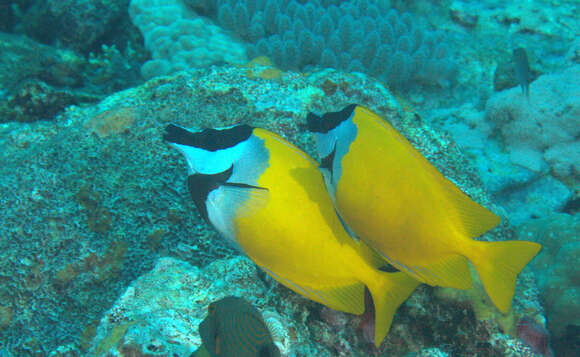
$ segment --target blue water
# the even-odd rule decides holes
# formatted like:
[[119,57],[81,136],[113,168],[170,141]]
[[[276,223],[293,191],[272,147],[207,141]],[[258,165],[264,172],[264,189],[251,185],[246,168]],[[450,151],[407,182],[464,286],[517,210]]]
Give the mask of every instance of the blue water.
[[[575,356],[580,354],[580,169],[580,11],[576,0],[511,3],[502,1],[288,0],[7,0],[0,3],[0,197],[2,209],[0,233],[0,356],[32,356],[131,355],[190,355],[201,343],[197,329],[211,302],[230,294],[244,297],[262,311],[284,356],[433,356],[512,355]],[[520,274],[511,310],[505,315],[494,307],[476,278],[474,289],[467,292],[423,285],[398,310],[389,333],[378,349],[370,343],[373,323],[369,310],[362,317],[336,312],[286,289],[265,273],[233,258],[245,255],[203,220],[188,191],[184,158],[161,139],[166,125],[172,122],[193,129],[248,124],[274,131],[319,161],[314,139],[307,129],[306,114],[336,111],[353,102],[370,108],[392,124],[413,146],[466,194],[501,217],[503,223],[477,240],[527,240],[543,244],[543,249]],[[413,201],[403,207],[413,212]],[[272,218],[291,221],[293,216]]]

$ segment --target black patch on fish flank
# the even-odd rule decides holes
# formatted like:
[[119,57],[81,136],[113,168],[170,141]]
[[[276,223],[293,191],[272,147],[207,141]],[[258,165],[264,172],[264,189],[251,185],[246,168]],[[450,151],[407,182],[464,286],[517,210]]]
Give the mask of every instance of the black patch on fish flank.
[[332,177],[333,171],[333,163],[336,151],[336,142],[331,153],[321,159],[321,163],[319,166],[320,168],[327,169],[330,173]]
[[326,113],[320,117],[310,112],[307,117],[307,124],[310,131],[313,132],[325,134],[331,130],[337,127],[341,123],[350,117],[357,105],[356,104],[352,104],[347,106],[340,111],[336,112],[330,112]]
[[252,189],[269,190],[266,188],[240,183],[226,182],[231,177],[233,170],[233,164],[229,169],[217,174],[194,174],[189,176],[187,182],[189,192],[191,197],[204,220],[210,224],[206,203],[207,197],[210,192],[222,186],[226,186],[247,189]]
[[233,164],[229,169],[223,172],[211,175],[199,174],[194,174],[189,176],[187,182],[189,192],[191,197],[204,220],[210,224],[207,209],[205,202],[209,193],[217,188],[228,180],[233,171]]
[[163,137],[166,141],[177,144],[190,146],[210,151],[216,151],[226,149],[234,146],[246,140],[252,135],[253,127],[246,125],[237,125],[230,128],[218,130],[219,129],[205,129],[199,132],[192,132],[173,124],[166,126],[166,131]]

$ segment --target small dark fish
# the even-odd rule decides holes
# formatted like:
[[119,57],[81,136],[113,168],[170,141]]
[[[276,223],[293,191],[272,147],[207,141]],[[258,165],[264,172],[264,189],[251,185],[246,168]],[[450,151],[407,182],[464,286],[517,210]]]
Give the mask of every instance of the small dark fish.
[[580,211],[580,197],[576,198],[574,198],[569,200],[564,206],[562,209],[562,212],[570,214],[574,214],[575,212]]
[[516,48],[513,52],[513,58],[515,69],[515,73],[518,80],[522,89],[522,93],[526,95],[529,99],[529,83],[531,79],[531,71],[529,65],[527,54],[524,48]]
[[199,326],[199,331],[202,342],[202,346],[190,357],[280,357],[280,352],[274,344],[270,333],[259,311],[242,298],[230,296],[210,304],[208,308],[208,315]]

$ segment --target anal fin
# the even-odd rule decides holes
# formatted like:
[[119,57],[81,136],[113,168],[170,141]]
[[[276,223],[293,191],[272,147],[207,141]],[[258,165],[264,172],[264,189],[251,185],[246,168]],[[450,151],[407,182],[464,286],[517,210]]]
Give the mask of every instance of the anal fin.
[[285,278],[280,277],[267,268],[259,266],[274,279],[283,285],[311,300],[315,301],[333,309],[353,314],[359,315],[363,313],[365,308],[364,299],[364,293],[365,287],[363,283],[359,282],[354,282],[349,284],[320,286],[315,287],[304,284],[299,284]]
[[472,238],[480,236],[491,229],[498,225],[501,221],[500,217],[488,209],[477,203],[461,190],[452,182],[441,175],[435,176],[440,182],[448,199],[453,205],[453,209],[448,212],[449,216],[454,216],[457,220],[467,236]]
[[422,281],[430,285],[435,286],[450,287],[465,290],[472,288],[472,280],[467,259],[461,255],[455,254],[443,258],[436,262],[423,266],[414,266],[410,268],[420,277]]

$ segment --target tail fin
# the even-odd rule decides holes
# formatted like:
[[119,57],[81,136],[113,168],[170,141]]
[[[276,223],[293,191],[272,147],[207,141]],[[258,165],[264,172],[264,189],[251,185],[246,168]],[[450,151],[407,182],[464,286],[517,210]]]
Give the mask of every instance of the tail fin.
[[373,276],[370,282],[366,284],[372,296],[375,310],[375,319],[374,342],[378,348],[389,331],[394,315],[399,306],[405,301],[420,283],[420,282],[412,278],[408,275],[400,272],[394,273],[388,273],[378,272],[379,276]]
[[514,293],[518,275],[532,258],[540,251],[541,245],[537,243],[525,241],[506,241],[504,242],[475,242],[480,245],[476,251],[481,251],[480,256],[469,259],[473,264],[479,275],[483,283],[485,290],[497,308],[505,314],[510,308]]

